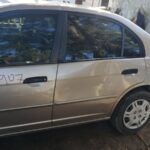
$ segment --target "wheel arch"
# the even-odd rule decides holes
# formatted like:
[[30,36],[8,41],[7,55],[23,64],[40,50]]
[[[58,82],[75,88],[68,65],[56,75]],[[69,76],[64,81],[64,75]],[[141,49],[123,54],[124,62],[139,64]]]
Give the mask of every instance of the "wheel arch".
[[150,85],[140,85],[140,86],[132,88],[133,89],[128,90],[123,94],[119,97],[117,101],[114,105],[111,112],[111,117],[114,115],[117,109],[124,101],[127,96],[128,98],[128,94],[129,95],[132,93],[140,91],[145,91],[150,92]]

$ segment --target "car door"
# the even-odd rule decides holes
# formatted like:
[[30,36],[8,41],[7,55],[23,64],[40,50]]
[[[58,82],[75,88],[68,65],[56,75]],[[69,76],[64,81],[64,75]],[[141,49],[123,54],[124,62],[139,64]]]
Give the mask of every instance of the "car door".
[[6,12],[1,14],[0,19],[0,85],[0,130],[5,129],[17,127],[19,128],[23,126],[25,130],[27,126],[28,130],[36,126],[42,128],[51,125],[51,117],[52,113],[53,97],[56,77],[57,67],[56,58],[54,57],[57,50],[58,41],[57,38],[58,33],[57,26],[58,21],[59,17],[57,12],[53,11],[43,10],[33,10],[23,10]]
[[[54,102],[55,102],[53,116],[53,121],[54,125],[59,125],[75,123],[82,121],[85,121],[101,119],[109,119],[112,108],[117,99],[124,91],[133,86],[144,81],[144,70],[143,66],[145,65],[143,58],[139,58],[142,54],[139,45],[130,36],[127,38],[124,37],[124,28],[121,24],[116,22],[111,19],[106,18],[94,15],[89,15],[78,13],[68,13],[68,17],[66,14],[67,25],[66,32],[66,45],[61,48],[66,51],[62,55],[62,63],[59,63]],[[128,59],[128,56],[134,47],[133,53],[137,52],[137,54],[130,56],[136,59]],[[131,71],[133,75],[128,76],[122,73]]]

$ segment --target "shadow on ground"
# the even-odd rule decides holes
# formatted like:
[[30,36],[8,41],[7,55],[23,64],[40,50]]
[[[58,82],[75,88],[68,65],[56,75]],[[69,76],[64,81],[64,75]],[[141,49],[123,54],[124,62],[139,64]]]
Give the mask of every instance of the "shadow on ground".
[[150,126],[146,128],[142,131],[136,135],[125,136],[121,135],[113,129],[108,120],[107,122],[94,123],[86,125],[83,125],[71,127],[52,130],[39,132],[30,134],[14,136],[10,137],[1,138],[0,141],[0,149],[3,150],[148,150],[148,146],[150,146]]

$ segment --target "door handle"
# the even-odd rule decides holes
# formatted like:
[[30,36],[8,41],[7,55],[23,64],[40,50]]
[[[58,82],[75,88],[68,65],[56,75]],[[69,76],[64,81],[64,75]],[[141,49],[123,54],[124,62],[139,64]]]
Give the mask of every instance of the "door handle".
[[137,74],[138,73],[138,69],[134,68],[136,69],[129,69],[123,70],[121,74],[124,75]]
[[23,84],[38,83],[41,82],[47,82],[47,80],[48,80],[46,76],[40,76],[38,77],[34,77],[26,78],[23,82]]

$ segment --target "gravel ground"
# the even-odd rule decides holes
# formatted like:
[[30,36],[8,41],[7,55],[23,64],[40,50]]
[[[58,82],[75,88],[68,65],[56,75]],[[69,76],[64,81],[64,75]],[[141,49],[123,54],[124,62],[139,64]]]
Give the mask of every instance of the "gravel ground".
[[0,150],[150,150],[150,125],[145,128],[136,135],[131,135],[125,136],[121,135],[117,132],[115,130],[110,124],[109,121],[104,121],[106,122],[94,123],[90,124],[71,127],[58,129],[39,132],[9,137],[1,138],[0,141]]

